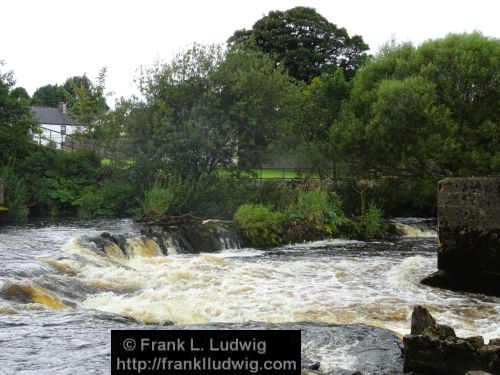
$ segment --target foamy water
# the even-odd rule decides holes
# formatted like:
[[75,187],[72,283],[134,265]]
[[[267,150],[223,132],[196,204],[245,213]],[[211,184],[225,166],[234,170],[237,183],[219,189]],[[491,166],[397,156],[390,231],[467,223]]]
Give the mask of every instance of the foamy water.
[[[131,255],[127,258],[110,250],[104,257],[87,248],[78,241],[72,241],[66,247],[66,253],[73,256],[77,255],[79,260],[67,258],[51,262],[57,269],[72,275],[78,282],[100,289],[100,292],[87,295],[79,304],[84,307],[121,315],[148,324],[241,323],[251,321],[275,323],[308,321],[326,323],[364,323],[389,329],[403,335],[409,332],[409,316],[415,303],[425,305],[439,320],[453,325],[461,336],[483,335],[488,339],[499,335],[499,317],[500,307],[498,299],[434,289],[420,284],[421,279],[436,269],[435,254],[419,249],[419,241],[408,241],[364,243],[359,241],[331,240],[283,247],[269,252],[253,249],[230,249],[213,254],[163,256],[151,240],[130,239]],[[433,246],[434,240],[419,240],[427,247]],[[412,255],[411,246],[417,250]]]
[[[127,256],[118,247],[107,246],[104,253],[97,252],[90,242],[80,240],[81,235],[98,233],[102,227],[88,229],[71,227],[65,230],[45,228],[20,230],[14,229],[9,237],[0,231],[0,259],[4,265],[0,272],[0,319],[4,318],[14,327],[20,322],[30,321],[44,324],[61,324],[60,329],[80,331],[88,319],[92,320],[100,313],[111,313],[145,324],[196,324],[261,322],[274,323],[297,322],[336,323],[363,323],[389,329],[401,335],[409,333],[411,308],[418,303],[427,307],[439,322],[453,326],[459,336],[483,335],[486,339],[500,337],[500,299],[481,295],[447,291],[420,285],[419,280],[436,270],[436,238],[426,236],[371,242],[332,240],[286,246],[268,251],[253,249],[229,249],[213,254],[185,255],[164,255],[153,241],[137,237],[128,240]],[[347,342],[340,346],[318,340],[309,341],[303,350],[321,362],[324,370],[340,367],[349,368],[355,361]],[[129,222],[121,225],[118,232],[135,231]],[[45,329],[34,324],[32,329],[44,336]],[[43,241],[38,242],[39,249],[32,244],[37,234]],[[98,322],[91,331],[107,328]]]

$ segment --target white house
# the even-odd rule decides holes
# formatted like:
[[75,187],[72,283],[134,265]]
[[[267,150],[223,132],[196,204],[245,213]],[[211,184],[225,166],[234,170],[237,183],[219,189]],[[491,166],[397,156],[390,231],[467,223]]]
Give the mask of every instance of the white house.
[[46,145],[50,144],[59,149],[64,148],[66,135],[69,135],[74,133],[83,131],[84,127],[68,117],[67,112],[66,103],[60,103],[58,108],[36,106],[32,106],[31,110],[34,115],[35,119],[39,122],[42,133],[33,135],[33,140],[39,144]]

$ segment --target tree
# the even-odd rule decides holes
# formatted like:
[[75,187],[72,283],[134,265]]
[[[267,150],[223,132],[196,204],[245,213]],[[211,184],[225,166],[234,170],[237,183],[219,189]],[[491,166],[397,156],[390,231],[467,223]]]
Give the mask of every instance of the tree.
[[[8,72],[4,73],[0,71],[0,166],[5,166],[10,162],[18,159],[24,157],[31,144],[30,139],[31,132],[36,131],[37,126],[28,105],[29,103],[25,96],[26,91],[21,88],[14,88],[15,80],[12,72]],[[0,68],[5,64],[0,60]]]
[[175,58],[171,63],[159,65],[143,74],[140,80],[141,88],[145,101],[136,103],[127,120],[127,135],[133,142],[138,158],[153,169],[185,178],[197,178],[202,175],[216,172],[222,168],[227,170],[237,166],[249,168],[259,163],[267,146],[275,137],[277,123],[282,116],[279,109],[287,89],[296,87],[286,75],[275,69],[273,61],[262,52],[224,51],[218,46],[206,46],[194,45],[191,49]]
[[350,37],[345,28],[339,28],[330,22],[312,8],[304,7],[295,7],[284,12],[280,11],[272,11],[266,16],[257,21],[250,30],[237,30],[228,41],[228,45],[237,46],[244,49],[255,48],[271,55],[275,58],[276,65],[283,65],[291,76],[299,80],[308,82],[324,73],[334,73],[338,67],[342,68],[347,77],[352,77],[367,57],[366,52],[369,48],[364,42],[361,36]]
[[32,98],[31,105],[38,106],[45,106],[50,107],[57,108],[59,103],[64,102],[66,99],[65,95],[64,88],[56,84],[54,85],[48,84],[37,89],[34,93]]
[[24,103],[29,104],[31,100],[31,99],[28,93],[25,88],[21,87],[16,87],[11,91],[11,95],[17,100],[19,101],[23,101]]
[[353,173],[395,176],[413,179],[436,179],[446,176],[461,176],[500,173],[500,108],[498,99],[500,95],[500,41],[477,33],[467,34],[451,34],[442,39],[427,41],[417,48],[408,44],[388,45],[355,76],[349,101],[344,105],[340,119],[331,128],[331,143],[338,157],[350,162]]
[[73,77],[68,79],[63,86],[65,96],[68,106],[70,116],[77,122],[87,127],[87,134],[99,139],[100,126],[104,117],[109,110],[105,97],[105,84],[107,68],[102,68],[98,75],[95,83],[88,79],[86,75]]
[[190,178],[198,176],[204,172],[212,172],[222,159],[227,160],[227,154],[232,152],[229,142],[232,138],[225,122],[218,119],[216,95],[212,77],[223,56],[222,50],[217,46],[207,47],[195,44],[190,50],[178,55],[168,64],[158,64],[150,69],[143,71],[139,79],[139,86],[145,101],[136,101],[127,120],[127,137],[131,140],[136,159],[135,166],[142,170],[142,165],[147,165],[151,175],[159,171],[164,174]]
[[53,84],[48,84],[37,89],[34,93],[31,101],[31,105],[57,108],[60,102],[65,102],[71,115],[75,117],[82,116],[83,107],[88,106],[81,101],[93,101],[92,106],[96,108],[99,107],[98,112],[102,108],[105,112],[109,110],[109,106],[107,105],[104,91],[104,87],[106,74],[106,67],[99,72],[97,79],[97,83],[93,83],[85,74],[81,76],[75,76],[67,78],[63,85]]
[[292,100],[298,91],[298,87],[291,80],[281,69],[276,69],[272,60],[267,54],[257,51],[243,51],[233,50],[228,53],[214,76],[216,86],[221,88],[219,97],[221,112],[227,115],[230,126],[234,129],[237,140],[237,154],[239,167],[255,168],[268,159],[270,149],[275,147],[279,140],[279,130],[292,125],[292,120],[289,109]]
[[287,148],[289,153],[293,151],[297,156],[298,165],[307,169],[314,169],[322,177],[331,177],[331,173],[335,170],[335,161],[331,158],[329,140],[329,130],[332,123],[338,119],[341,105],[349,96],[350,84],[344,77],[342,71],[339,67],[334,74],[325,74],[319,77],[315,77],[309,85],[302,85],[299,99],[295,105],[299,110],[292,114],[288,117],[295,117],[287,128],[283,129],[282,138],[287,138],[280,142]]

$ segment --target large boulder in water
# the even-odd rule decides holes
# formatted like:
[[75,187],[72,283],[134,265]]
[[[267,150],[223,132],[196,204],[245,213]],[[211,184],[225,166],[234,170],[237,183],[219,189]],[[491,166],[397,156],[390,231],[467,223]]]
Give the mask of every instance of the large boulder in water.
[[403,338],[404,350],[404,371],[415,374],[436,375],[462,375],[470,371],[478,370],[493,374],[500,374],[500,340],[492,340],[487,346],[481,336],[465,338],[456,337],[454,330],[449,326],[438,324],[426,309],[421,306],[416,306],[412,314],[411,333]]

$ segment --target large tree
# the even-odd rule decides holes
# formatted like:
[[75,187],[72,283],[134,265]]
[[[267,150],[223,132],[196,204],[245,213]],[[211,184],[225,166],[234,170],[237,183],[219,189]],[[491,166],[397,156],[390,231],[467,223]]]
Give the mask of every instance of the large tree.
[[356,71],[367,57],[366,52],[368,48],[361,36],[355,35],[351,37],[345,28],[339,28],[317,12],[313,8],[303,7],[297,7],[284,11],[272,11],[254,24],[251,30],[237,30],[227,42],[231,45],[246,49],[254,47],[273,56],[277,65],[283,65],[294,78],[308,82],[324,73],[334,73],[338,67],[343,69],[347,77],[352,77]]
[[139,161],[143,160],[151,168],[186,178],[196,178],[205,173],[211,173],[223,168],[228,169],[237,165],[250,167],[259,163],[268,144],[274,139],[278,123],[282,116],[280,108],[288,90],[294,90],[295,86],[287,76],[275,68],[272,59],[260,52],[224,51],[218,46],[207,47],[196,45],[167,64],[163,64],[143,73],[141,87],[145,101],[136,103],[127,117],[127,135],[133,142]]
[[427,41],[417,48],[409,44],[387,46],[354,77],[350,98],[344,107],[340,119],[332,127],[332,146],[338,157],[348,161],[353,168],[352,172],[404,177],[412,179],[436,179],[446,176],[457,176],[499,174],[500,168],[500,40],[485,37],[479,33],[466,34],[451,34],[442,39]]
[[53,85],[50,84],[37,88],[33,95],[32,99],[31,104],[35,106],[45,106],[50,107],[57,108],[58,104],[62,102],[66,101],[66,98],[63,87],[56,84]]
[[288,109],[291,122],[281,130],[279,146],[287,148],[289,154],[294,154],[296,166],[306,170],[312,170],[321,177],[331,177],[336,167],[335,160],[331,158],[329,142],[329,130],[331,125],[339,116],[341,105],[348,97],[350,89],[350,83],[345,78],[340,68],[333,75],[327,74],[314,78],[310,84],[301,85],[301,90],[294,103]]

